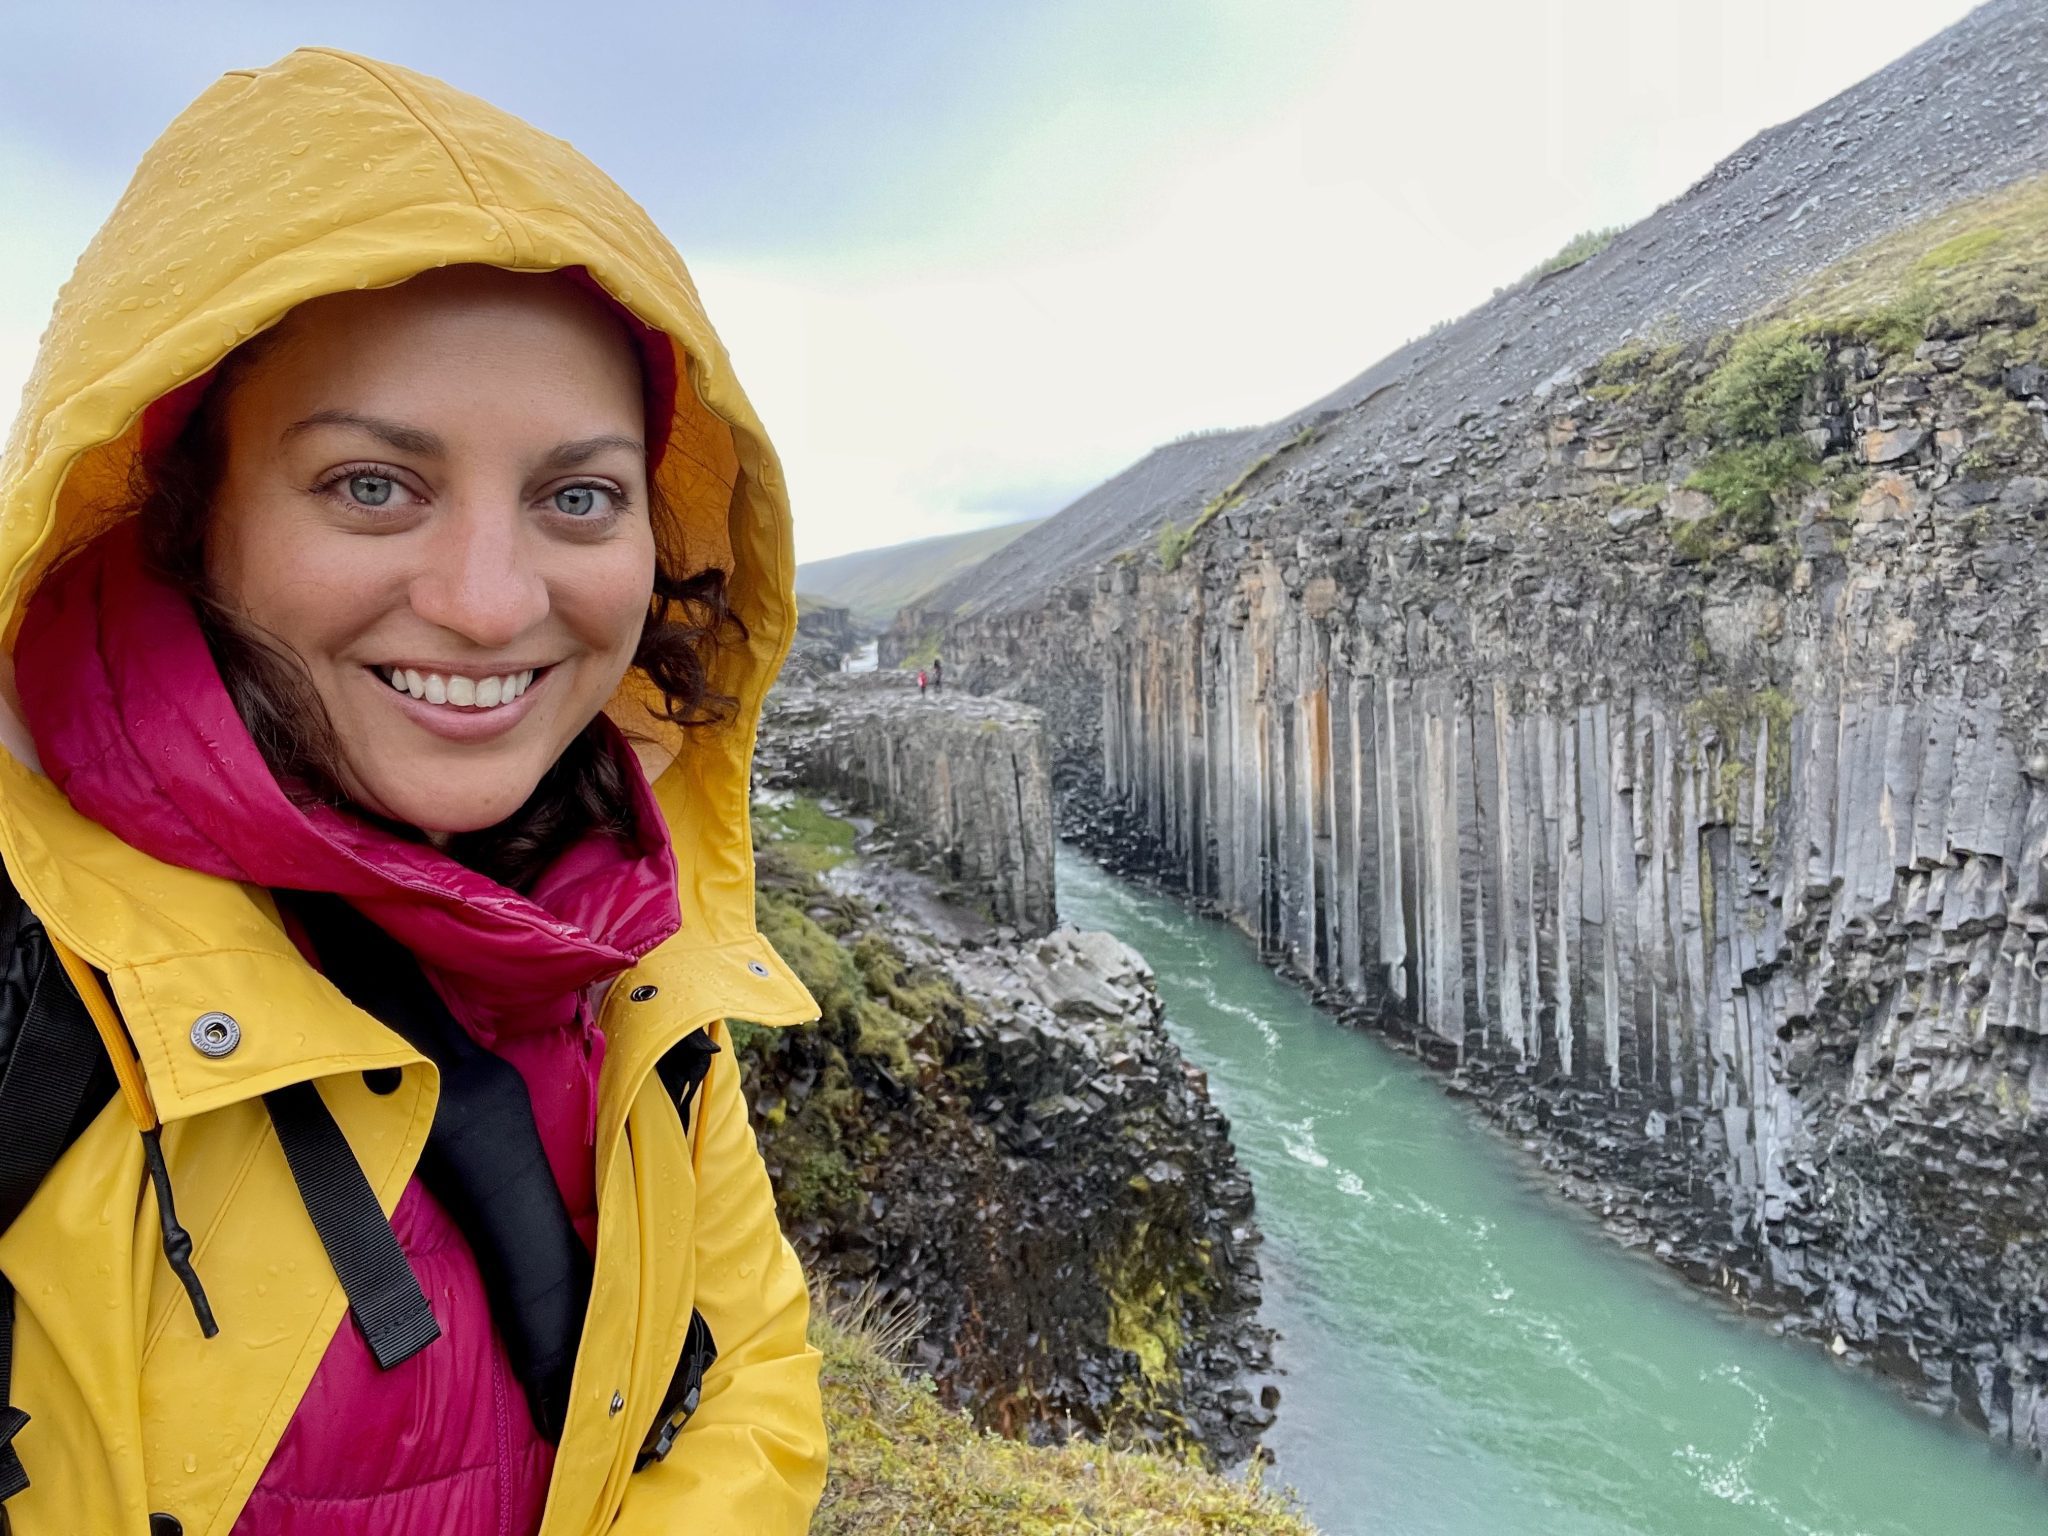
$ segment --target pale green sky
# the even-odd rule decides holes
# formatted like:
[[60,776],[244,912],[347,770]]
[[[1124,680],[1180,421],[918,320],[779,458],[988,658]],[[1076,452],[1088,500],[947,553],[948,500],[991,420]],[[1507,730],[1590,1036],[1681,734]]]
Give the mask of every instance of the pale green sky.
[[1968,0],[1859,0],[1852,15],[1822,0],[1050,0],[636,5],[589,0],[566,31],[558,4],[210,4],[16,8],[0,25],[12,83],[0,101],[0,191],[13,215],[0,229],[0,399],[15,400],[55,290],[154,132],[215,75],[318,40],[433,71],[575,141],[649,207],[681,248],[787,463],[804,559],[1051,510],[1166,439],[1193,428],[1270,420],[1317,397],[1433,323],[1465,311],[1585,228],[1643,217],[1760,129],[1814,107],[1963,16]]

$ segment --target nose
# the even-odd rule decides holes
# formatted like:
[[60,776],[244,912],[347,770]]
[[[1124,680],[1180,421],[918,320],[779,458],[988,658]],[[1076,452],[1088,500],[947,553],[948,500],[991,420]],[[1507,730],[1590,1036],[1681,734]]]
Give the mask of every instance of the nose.
[[438,519],[422,567],[410,586],[411,606],[417,615],[482,649],[508,647],[546,617],[550,607],[549,589],[535,549],[517,513],[486,506],[457,506]]

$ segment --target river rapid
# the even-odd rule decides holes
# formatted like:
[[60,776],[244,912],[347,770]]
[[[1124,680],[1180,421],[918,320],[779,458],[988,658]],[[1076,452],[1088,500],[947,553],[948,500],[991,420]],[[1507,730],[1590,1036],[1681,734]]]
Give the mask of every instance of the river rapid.
[[1655,1263],[1623,1251],[1549,1194],[1505,1142],[1443,1094],[1441,1081],[1371,1037],[1340,1026],[1263,966],[1242,932],[1111,875],[1063,846],[1057,870],[1061,916],[1123,937],[1153,964],[1176,1043],[1205,1071],[1257,1191],[1266,1299],[1283,1397],[1269,1444],[1277,1459],[1268,1480],[1294,1486],[1311,1518],[1330,1536],[1928,1536],[2037,1536],[2048,1528],[2048,1475],[1956,1424],[1928,1420],[1881,1382],[1699,1296]]

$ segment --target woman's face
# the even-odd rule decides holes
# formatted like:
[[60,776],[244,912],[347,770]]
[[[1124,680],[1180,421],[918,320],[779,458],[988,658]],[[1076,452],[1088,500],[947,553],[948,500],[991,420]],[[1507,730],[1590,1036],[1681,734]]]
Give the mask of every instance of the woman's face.
[[481,268],[449,268],[393,288],[324,297],[296,308],[230,395],[225,410],[226,456],[208,535],[207,569],[219,595],[302,659],[331,721],[343,759],[344,787],[362,807],[436,835],[480,830],[510,817],[622,681],[646,618],[655,572],[639,361],[623,330],[594,297],[554,280]]

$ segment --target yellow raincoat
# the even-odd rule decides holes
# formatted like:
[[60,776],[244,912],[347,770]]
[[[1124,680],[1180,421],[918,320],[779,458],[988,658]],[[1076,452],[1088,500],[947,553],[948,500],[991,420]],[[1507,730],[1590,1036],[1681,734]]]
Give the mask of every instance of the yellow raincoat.
[[[711,681],[741,704],[731,724],[671,733],[657,786],[680,866],[681,930],[611,989],[595,1154],[601,1218],[592,1299],[542,1527],[545,1536],[801,1532],[825,1475],[823,1427],[799,1263],[781,1235],[724,1030],[688,1143],[652,1066],[689,1031],[729,1016],[782,1025],[816,1017],[810,996],[755,929],[747,781],[758,711],[794,629],[792,535],[780,467],[677,256],[644,212],[569,146],[428,77],[334,51],[311,49],[216,82],[155,143],[62,293],[0,465],[0,699],[9,699],[20,611],[39,578],[125,504],[143,409],[307,298],[391,283],[451,262],[540,271],[578,264],[676,348],[680,389],[661,487],[687,520],[688,566],[729,565],[731,602],[751,638],[722,656]],[[388,1213],[414,1171],[435,1109],[435,1072],[406,1042],[348,1003],[298,956],[264,891],[154,861],[78,814],[38,768],[17,718],[0,709],[0,855],[50,932],[105,971],[146,1073],[178,1202],[223,1331],[206,1341],[162,1252],[139,1139],[118,1099],[74,1144],[0,1244],[0,1266],[17,1290],[13,1401],[33,1416],[16,1441],[33,1485],[5,1505],[18,1536],[147,1532],[153,1511],[174,1516],[187,1536],[225,1536],[250,1493],[344,1315],[345,1300],[283,1159],[260,1095],[296,1080],[316,1081]],[[721,1348],[696,1412],[669,1458],[634,1474],[634,1457],[674,1369],[693,1306],[702,1310]],[[241,1022],[240,1048],[212,1059],[191,1044],[193,1021],[213,1010]],[[369,1092],[364,1071],[402,1067],[398,1092]],[[651,982],[666,1007],[625,1007],[626,992]],[[613,709],[645,731],[630,685]]]

